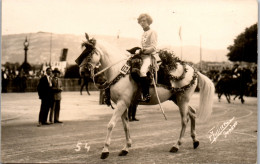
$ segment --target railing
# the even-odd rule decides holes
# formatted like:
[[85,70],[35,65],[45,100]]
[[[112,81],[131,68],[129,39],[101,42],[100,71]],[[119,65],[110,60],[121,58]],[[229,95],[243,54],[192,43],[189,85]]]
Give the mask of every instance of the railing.
[[[28,79],[26,80],[18,80],[20,81],[14,80],[6,80],[2,81],[2,92],[37,92],[37,86],[39,82],[39,79]],[[79,83],[79,79],[67,78],[61,78],[63,91],[80,91],[80,87],[81,87]],[[91,81],[90,83],[89,81],[89,91],[98,90]],[[84,89],[85,91],[85,88]]]
[[[12,80],[2,80],[2,91],[3,93],[8,92],[8,93],[13,92],[37,92],[37,86],[39,82],[39,79],[34,79],[20,80],[18,81],[14,79]],[[80,87],[81,87],[79,83],[79,79],[73,78],[61,78],[63,89],[63,91],[80,91]],[[251,86],[250,89],[246,90],[245,95],[248,96],[256,97],[257,95],[257,83]],[[89,91],[96,91],[98,90],[91,81],[90,83],[89,81]],[[197,87],[195,91],[198,92],[199,90]],[[85,91],[85,87],[83,90]]]

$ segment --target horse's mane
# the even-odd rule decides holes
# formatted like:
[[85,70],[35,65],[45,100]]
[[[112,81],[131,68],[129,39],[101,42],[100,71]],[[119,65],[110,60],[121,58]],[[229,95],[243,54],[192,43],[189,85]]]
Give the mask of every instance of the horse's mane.
[[114,45],[107,42],[103,40],[98,40],[96,44],[96,48],[102,52],[101,55],[103,56],[103,60],[108,64],[103,66],[106,67],[116,63],[117,62],[119,62],[121,60],[123,61],[119,63],[110,68],[111,71],[109,72],[113,74],[108,75],[113,79],[119,72],[119,71],[122,67],[126,61],[123,60],[127,58],[127,54],[123,52],[118,48]]
[[121,51],[120,49],[113,44],[111,44],[103,40],[99,40],[97,41],[97,45],[96,47],[100,48],[103,52],[104,53],[109,54],[113,56],[117,56],[115,57],[120,58],[120,56],[126,57],[126,53]]

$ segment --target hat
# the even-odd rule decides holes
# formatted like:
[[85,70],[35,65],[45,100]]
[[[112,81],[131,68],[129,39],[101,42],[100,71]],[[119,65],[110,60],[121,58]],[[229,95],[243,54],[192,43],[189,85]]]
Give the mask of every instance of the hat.
[[51,72],[56,73],[54,72],[60,73],[59,69],[57,68],[56,68]]

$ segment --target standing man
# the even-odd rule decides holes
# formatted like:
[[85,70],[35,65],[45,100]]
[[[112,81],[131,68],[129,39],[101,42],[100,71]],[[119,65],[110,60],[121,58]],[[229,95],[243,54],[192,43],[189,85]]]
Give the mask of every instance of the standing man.
[[46,69],[46,75],[45,75],[41,78],[37,87],[38,94],[40,99],[41,99],[41,105],[39,115],[39,122],[38,126],[45,125],[49,125],[49,123],[47,123],[47,119],[49,111],[52,105],[53,97],[51,88],[52,86],[51,78],[52,72],[50,67]]
[[59,68],[55,68],[53,72],[52,84],[53,100],[53,105],[50,112],[49,120],[52,124],[54,120],[54,123],[62,123],[60,120],[59,122],[60,105],[61,98],[62,86],[61,80],[59,79],[60,71],[57,69]]

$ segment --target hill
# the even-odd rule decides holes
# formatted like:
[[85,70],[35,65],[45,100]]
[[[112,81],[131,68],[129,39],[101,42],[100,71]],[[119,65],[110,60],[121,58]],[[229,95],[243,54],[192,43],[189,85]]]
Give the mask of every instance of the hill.
[[[2,36],[2,52],[1,63],[3,64],[7,62],[13,63],[17,62],[21,64],[24,60],[24,54],[23,45],[26,35],[30,43],[28,53],[28,62],[32,64],[39,64],[50,61],[50,53],[51,55],[51,61],[58,61],[61,54],[62,48],[68,48],[67,62],[70,64],[75,64],[75,59],[79,56],[82,51],[81,46],[82,41],[85,40],[84,33],[83,35],[63,34],[53,34],[45,32],[34,33],[5,35]],[[94,35],[94,36],[97,40],[101,39],[107,41],[107,42],[116,46],[124,53],[127,52],[124,50],[140,45],[140,40],[133,38],[124,38],[122,37],[118,39],[114,36]],[[206,49],[202,48],[202,60],[207,61],[226,61],[227,59],[225,55],[227,54],[227,50],[220,50]],[[199,47],[195,46],[184,46],[182,52],[183,60],[190,61],[195,63],[199,62],[200,56]],[[181,48],[177,47],[167,46],[176,52],[176,55],[180,57]]]

